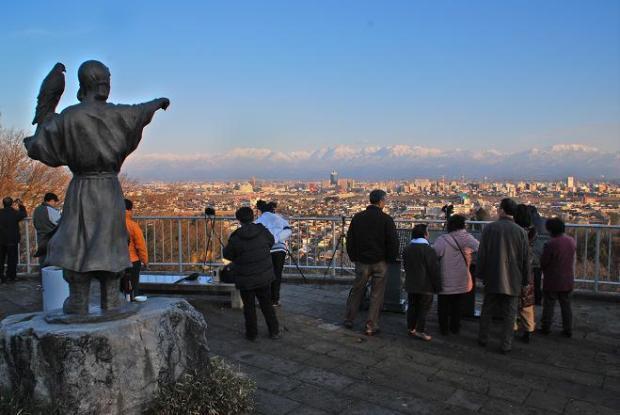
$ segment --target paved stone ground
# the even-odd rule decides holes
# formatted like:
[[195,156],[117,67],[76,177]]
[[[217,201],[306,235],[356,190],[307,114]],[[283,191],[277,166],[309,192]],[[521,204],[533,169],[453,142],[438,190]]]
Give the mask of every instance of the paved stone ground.
[[[435,337],[428,343],[406,337],[405,315],[388,313],[382,315],[381,336],[369,338],[361,334],[363,315],[359,318],[357,332],[339,326],[348,289],[344,286],[287,285],[283,286],[283,307],[277,311],[285,330],[283,339],[276,341],[269,340],[263,320],[259,320],[260,337],[255,344],[243,338],[243,317],[241,312],[205,298],[193,297],[189,300],[205,314],[209,327],[208,337],[212,351],[238,366],[258,383],[257,406],[261,414],[402,414],[472,413],[487,414],[616,414],[620,412],[620,310],[618,304],[577,298],[574,303],[576,329],[572,340],[561,337],[558,326],[550,336],[536,336],[528,346],[515,341],[513,352],[508,357],[498,353],[499,343],[495,337],[485,350],[476,345],[477,321],[464,321],[461,335],[444,337],[439,336],[435,312],[430,315],[427,331]],[[0,315],[40,309],[40,295],[34,280],[0,287]]]

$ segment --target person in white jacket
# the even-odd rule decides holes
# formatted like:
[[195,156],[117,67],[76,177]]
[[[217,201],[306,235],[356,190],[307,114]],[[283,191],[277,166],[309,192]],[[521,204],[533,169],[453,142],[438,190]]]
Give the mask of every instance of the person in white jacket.
[[272,301],[274,306],[280,306],[280,290],[282,274],[287,251],[286,242],[293,232],[288,223],[282,216],[275,213],[275,209],[277,206],[277,202],[267,202],[260,200],[255,204],[261,216],[254,222],[261,224],[267,228],[274,237],[275,242],[270,251],[274,269],[275,279],[272,283],[271,287]]

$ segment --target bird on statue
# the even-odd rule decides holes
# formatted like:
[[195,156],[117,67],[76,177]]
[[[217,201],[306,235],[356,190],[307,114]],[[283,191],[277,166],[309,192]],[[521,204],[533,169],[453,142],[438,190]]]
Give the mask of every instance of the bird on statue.
[[56,63],[48,75],[46,76],[41,85],[39,93],[37,97],[37,103],[36,112],[32,124],[41,124],[49,115],[54,113],[65,88],[65,79],[64,72],[66,72],[65,66],[61,63]]

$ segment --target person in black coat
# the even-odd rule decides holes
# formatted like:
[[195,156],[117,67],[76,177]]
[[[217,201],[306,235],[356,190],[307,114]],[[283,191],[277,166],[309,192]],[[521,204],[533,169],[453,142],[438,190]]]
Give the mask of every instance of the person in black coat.
[[[16,281],[18,257],[18,246],[20,239],[19,222],[28,216],[25,208],[19,199],[14,200],[10,197],[5,197],[2,201],[4,207],[0,211],[0,282]],[[5,262],[8,265],[5,274],[4,267]]]
[[232,272],[234,276],[236,286],[240,291],[243,303],[246,331],[246,338],[251,341],[255,341],[257,334],[257,320],[255,304],[255,299],[258,299],[260,307],[265,319],[272,339],[280,339],[279,325],[271,299],[271,284],[275,277],[270,251],[274,243],[274,237],[263,225],[253,223],[254,217],[252,209],[248,207],[242,207],[236,211],[236,217],[242,226],[232,233],[226,246],[223,251],[223,256],[232,262]]
[[403,250],[403,263],[406,275],[405,286],[408,296],[407,324],[410,335],[429,342],[432,337],[425,332],[425,324],[427,315],[432,305],[433,295],[441,290],[441,279],[439,261],[434,249],[430,245],[428,241],[429,236],[426,224],[418,224],[413,228],[411,243]]
[[379,333],[379,316],[383,306],[386,283],[387,264],[397,260],[399,244],[394,221],[390,216],[382,211],[386,203],[386,192],[377,188],[369,194],[370,204],[367,209],[354,215],[348,230],[346,238],[346,247],[350,260],[355,263],[355,279],[347,300],[345,318],[343,325],[348,328],[352,328],[363,296],[369,281],[371,281],[370,305],[365,328],[365,335],[373,335]]

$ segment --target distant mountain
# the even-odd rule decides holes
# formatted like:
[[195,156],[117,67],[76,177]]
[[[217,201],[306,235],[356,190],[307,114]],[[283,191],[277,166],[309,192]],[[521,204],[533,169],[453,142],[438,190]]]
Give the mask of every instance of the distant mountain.
[[488,149],[484,150],[442,149],[404,145],[358,147],[342,146],[323,148],[312,151],[281,152],[263,148],[236,148],[222,154],[194,154],[190,155],[152,154],[132,156],[125,165],[125,170],[130,176],[147,180],[207,180],[240,179],[254,176],[263,178],[282,179],[310,179],[325,178],[332,169],[336,169],[342,177],[362,179],[378,179],[424,177],[485,177],[504,179],[519,179],[524,178],[549,179],[570,176],[582,178],[620,178],[620,152],[606,152],[590,146],[581,144],[561,144],[546,148],[533,148],[526,151],[509,153]]

